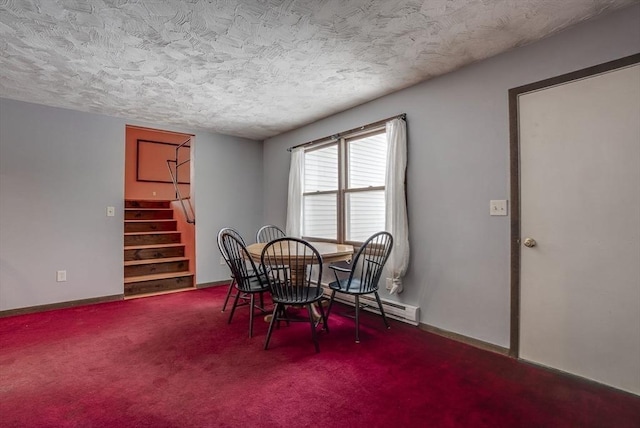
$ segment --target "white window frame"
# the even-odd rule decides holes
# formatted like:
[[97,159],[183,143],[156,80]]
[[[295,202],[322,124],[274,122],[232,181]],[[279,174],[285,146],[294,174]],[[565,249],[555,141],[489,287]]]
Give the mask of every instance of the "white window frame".
[[371,186],[359,188],[348,188],[348,144],[365,138],[386,133],[385,124],[361,131],[342,135],[338,138],[325,143],[315,145],[305,149],[305,157],[308,152],[325,149],[329,147],[337,145],[338,151],[338,189],[321,191],[303,192],[303,201],[306,196],[328,194],[335,194],[337,199],[336,203],[337,235],[337,239],[330,239],[322,237],[309,236],[303,235],[303,239],[321,242],[333,242],[353,245],[357,247],[365,241],[358,241],[346,240],[347,228],[347,222],[346,201],[347,195],[362,192],[385,191],[385,185],[379,186]]

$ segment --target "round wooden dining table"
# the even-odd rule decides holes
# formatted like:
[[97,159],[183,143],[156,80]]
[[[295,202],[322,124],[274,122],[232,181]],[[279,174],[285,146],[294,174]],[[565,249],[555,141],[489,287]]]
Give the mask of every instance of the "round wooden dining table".
[[[309,242],[318,252],[322,258],[324,264],[351,260],[354,254],[354,249],[352,245],[332,243],[328,242]],[[267,243],[255,243],[246,247],[251,258],[257,263],[261,263],[261,258],[262,252]],[[299,266],[301,271],[298,275],[303,275],[307,265],[304,260],[300,260]],[[282,250],[283,258],[289,259],[289,255],[286,246],[282,246]],[[318,318],[320,315],[314,307],[314,318]],[[264,319],[270,321],[271,315],[269,315]],[[296,272],[292,272],[292,277],[297,276]]]
[[[354,253],[354,249],[352,245],[340,244],[325,242],[312,242],[308,242],[316,249],[322,258],[323,263],[334,263],[334,262],[351,260]],[[255,243],[247,246],[247,251],[256,264],[261,262],[261,255],[266,243]],[[284,246],[277,251],[283,255],[283,258],[289,259],[288,247]],[[302,265],[304,264],[304,260],[300,260]]]

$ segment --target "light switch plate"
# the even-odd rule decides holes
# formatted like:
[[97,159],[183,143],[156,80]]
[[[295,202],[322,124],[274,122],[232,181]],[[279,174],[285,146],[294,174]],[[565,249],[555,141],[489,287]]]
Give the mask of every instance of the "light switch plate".
[[110,217],[116,216],[115,215],[115,207],[112,206],[108,206],[106,211],[106,215]]
[[508,214],[507,207],[507,200],[491,200],[490,203],[490,215],[493,216],[505,216]]

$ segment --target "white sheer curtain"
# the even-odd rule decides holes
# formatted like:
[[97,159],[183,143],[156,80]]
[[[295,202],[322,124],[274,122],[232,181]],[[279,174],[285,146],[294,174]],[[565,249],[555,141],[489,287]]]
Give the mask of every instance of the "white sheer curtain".
[[302,236],[303,195],[304,183],[304,150],[301,146],[291,150],[291,156],[289,178],[286,230],[287,236],[298,237]]
[[388,146],[387,164],[385,182],[386,230],[392,234],[394,239],[394,246],[387,264],[390,270],[392,282],[390,293],[401,293],[403,289],[402,278],[405,274],[408,267],[409,259],[408,221],[406,205],[405,178],[407,159],[406,122],[401,119],[394,119],[386,123],[386,131]]

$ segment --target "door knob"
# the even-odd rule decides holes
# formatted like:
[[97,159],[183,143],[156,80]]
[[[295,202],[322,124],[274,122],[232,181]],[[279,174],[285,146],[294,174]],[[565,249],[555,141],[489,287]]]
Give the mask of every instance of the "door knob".
[[525,238],[523,242],[524,246],[525,246],[530,248],[536,246],[537,243],[536,242],[533,238]]

